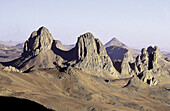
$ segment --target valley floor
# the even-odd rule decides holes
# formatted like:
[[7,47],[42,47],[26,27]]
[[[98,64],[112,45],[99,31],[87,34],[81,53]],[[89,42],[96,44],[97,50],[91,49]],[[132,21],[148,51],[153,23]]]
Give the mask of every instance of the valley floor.
[[40,69],[28,73],[24,73],[6,72],[0,69],[0,96],[22,98],[34,101],[46,107],[47,108],[52,109],[58,111],[96,111],[94,110],[101,111],[169,111],[170,107],[170,84],[169,77],[167,78],[167,82],[164,82],[160,85],[150,87],[146,84],[141,82],[140,85],[136,82],[135,78],[132,78],[131,83],[125,87],[122,87],[127,84],[128,80],[117,80],[117,82],[105,82],[105,78],[97,77],[92,75],[77,71],[78,72],[72,74],[68,74],[64,72],[60,72],[56,69]]

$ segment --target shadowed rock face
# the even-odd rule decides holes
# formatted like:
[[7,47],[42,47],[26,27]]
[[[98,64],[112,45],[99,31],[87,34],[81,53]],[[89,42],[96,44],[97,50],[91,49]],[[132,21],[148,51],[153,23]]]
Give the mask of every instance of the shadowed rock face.
[[118,60],[122,61],[124,57],[124,54],[128,52],[128,49],[124,48],[120,46],[109,46],[111,47],[106,47],[107,53],[113,62],[114,61],[120,61]]
[[1,97],[3,96],[0,97],[1,109],[2,109],[6,111],[8,110],[21,111],[27,110],[34,111],[32,110],[43,111],[53,111],[53,110],[48,109],[41,105],[35,102],[29,100],[16,98],[14,97]]
[[29,39],[25,42],[23,51],[22,56],[27,57],[25,56],[32,55],[30,56],[35,56],[42,52],[44,52],[50,49],[51,49],[52,44],[53,40],[53,38],[51,34],[49,33],[48,29],[44,28],[46,27],[42,27],[37,30],[39,31],[34,31],[31,35]]

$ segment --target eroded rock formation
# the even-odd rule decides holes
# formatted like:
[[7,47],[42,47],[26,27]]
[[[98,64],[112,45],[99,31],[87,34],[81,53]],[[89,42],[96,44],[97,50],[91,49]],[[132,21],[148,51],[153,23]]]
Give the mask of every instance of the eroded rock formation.
[[118,76],[117,74],[118,74],[114,67],[113,66],[112,62],[110,58],[107,54],[106,50],[102,43],[101,43],[99,39],[94,38],[94,37],[91,33],[87,33],[85,34],[80,36],[78,39],[76,46],[78,56],[76,65],[74,66],[84,71],[89,73],[89,72],[93,71],[98,72],[103,72],[101,71],[108,73]]
[[121,67],[120,65],[121,69],[120,71],[122,79],[124,76],[125,78],[132,77],[134,75],[134,71],[133,66],[134,68],[133,63],[133,58],[131,54],[130,55],[130,51],[127,51],[124,55],[123,59],[121,63]]
[[141,55],[139,55],[136,59],[136,64],[138,71],[137,71],[138,73],[137,74],[139,79],[140,79],[144,82],[150,85],[156,85],[158,82],[160,76],[164,74],[165,74],[169,73],[164,69],[162,68],[160,64],[160,63],[165,60],[164,59],[159,48],[156,45],[154,48],[151,46],[150,45],[147,49],[147,51],[144,47],[141,51]]
[[51,34],[49,33],[48,29],[44,28],[46,27],[40,27],[38,31],[34,31],[29,38],[24,44],[24,47],[22,55],[23,56],[25,57],[29,55],[31,56],[35,56],[48,50],[51,49],[52,44],[53,42],[53,38]]
[[[97,39],[90,33],[88,33],[81,35],[78,39],[75,47],[68,51],[66,51],[62,50],[60,46],[64,46],[60,42],[53,40],[53,37],[45,27],[42,27],[37,30],[39,31],[34,31],[31,35],[29,39],[25,42],[24,47],[23,54],[22,52],[22,57],[15,60],[7,64],[6,66],[10,65],[19,69],[21,69],[25,71],[30,70],[30,68],[34,67],[40,68],[38,67],[45,68],[54,68],[58,67],[62,69],[63,69],[70,66],[87,73],[93,74],[101,76],[110,74],[112,76],[116,78],[119,76],[119,73],[116,71],[110,58],[107,54],[106,50],[102,43]],[[57,44],[55,43],[58,42]]]

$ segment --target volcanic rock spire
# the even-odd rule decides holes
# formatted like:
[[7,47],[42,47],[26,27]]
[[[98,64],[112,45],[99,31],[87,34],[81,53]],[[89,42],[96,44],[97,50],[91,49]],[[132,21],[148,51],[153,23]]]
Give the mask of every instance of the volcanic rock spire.
[[51,34],[49,32],[47,28],[43,27],[42,27],[37,30],[39,31],[34,31],[26,42],[25,42],[23,51],[22,56],[26,57],[26,56],[30,55],[31,56],[35,56],[40,53],[43,52],[47,51],[47,50],[51,49],[52,44],[53,40],[53,38]]
[[74,66],[88,73],[95,72],[101,72],[110,73],[114,75],[117,75],[117,72],[113,66],[113,64],[110,58],[107,54],[106,50],[102,43],[101,43],[99,39],[94,38],[94,37],[91,33],[88,33],[81,35],[78,39],[76,46],[77,51],[78,53],[77,58],[78,56],[77,64]]

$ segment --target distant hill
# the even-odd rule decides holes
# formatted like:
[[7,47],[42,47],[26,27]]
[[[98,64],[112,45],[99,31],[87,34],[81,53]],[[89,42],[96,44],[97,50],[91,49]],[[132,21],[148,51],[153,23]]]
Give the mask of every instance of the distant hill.
[[17,44],[24,43],[23,41],[14,41],[11,40],[7,41],[0,41],[0,43],[1,43],[8,46],[16,46]]

